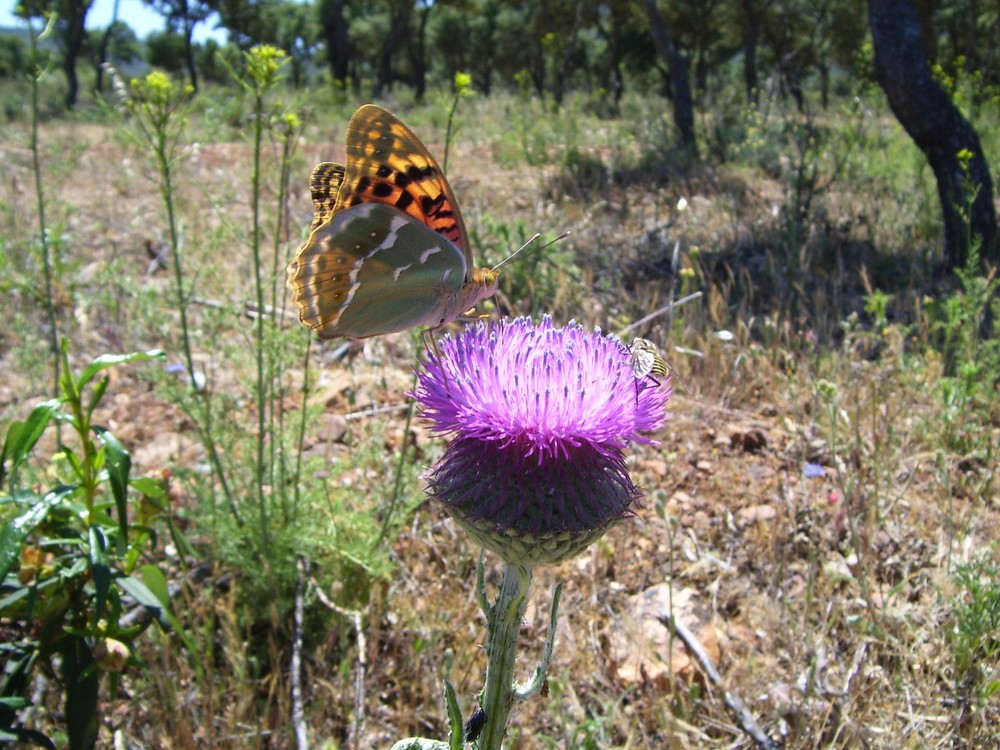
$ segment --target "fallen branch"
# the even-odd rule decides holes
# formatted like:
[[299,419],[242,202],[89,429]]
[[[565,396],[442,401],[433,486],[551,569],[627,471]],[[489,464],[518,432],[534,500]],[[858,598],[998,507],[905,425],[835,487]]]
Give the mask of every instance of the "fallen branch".
[[358,651],[355,675],[355,713],[352,731],[353,739],[353,747],[357,748],[364,723],[365,699],[365,677],[367,666],[367,649],[366,640],[362,625],[362,612],[355,610],[349,610],[342,608],[327,597],[314,578],[310,577],[309,580],[319,600],[328,608],[352,620],[356,634]]
[[676,618],[667,613],[658,617],[659,621],[674,632],[682,641],[691,654],[695,657],[711,682],[721,690],[726,704],[735,716],[744,732],[756,742],[758,746],[766,750],[778,750],[781,745],[769,737],[759,726],[750,711],[740,698],[723,687],[721,676],[693,633]]
[[295,594],[293,648],[290,671],[292,707],[292,721],[298,750],[308,750],[308,734],[306,722],[301,682],[302,649],[304,624],[304,597],[306,585],[306,579],[310,573],[310,565],[308,559],[300,557],[298,561],[298,577]]

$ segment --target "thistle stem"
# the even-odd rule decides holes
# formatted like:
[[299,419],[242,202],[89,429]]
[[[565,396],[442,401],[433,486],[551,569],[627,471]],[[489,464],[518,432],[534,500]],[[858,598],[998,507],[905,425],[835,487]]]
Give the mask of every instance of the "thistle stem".
[[531,567],[506,563],[497,601],[490,608],[488,614],[487,668],[486,683],[481,704],[487,716],[486,724],[479,740],[479,750],[501,750],[503,740],[506,734],[507,720],[514,696],[513,675],[519,629],[525,610],[533,571]]

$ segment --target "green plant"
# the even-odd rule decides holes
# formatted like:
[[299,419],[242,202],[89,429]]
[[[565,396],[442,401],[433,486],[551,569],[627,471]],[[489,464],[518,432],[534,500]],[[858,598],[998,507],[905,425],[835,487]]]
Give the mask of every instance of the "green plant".
[[[58,675],[64,692],[63,706],[70,749],[94,747],[99,729],[99,688],[102,675],[106,675],[113,695],[126,664],[136,664],[131,647],[153,621],[186,637],[170,610],[170,597],[164,572],[146,556],[160,544],[156,526],[166,524],[174,543],[187,551],[187,544],[169,520],[165,490],[155,479],[130,477],[131,457],[112,433],[93,420],[109,385],[109,376],[97,377],[110,366],[164,357],[160,352],[100,356],[78,375],[72,374],[63,345],[59,397],[39,404],[26,420],[12,422],[4,438],[0,461],[0,512],[7,521],[0,532],[0,617],[4,623],[4,643],[0,648],[6,667],[0,681],[0,741],[23,741],[55,746],[41,730],[20,723],[19,711],[30,706],[31,676],[41,669]],[[73,444],[60,440],[47,465],[32,467],[32,454],[51,425],[64,424]],[[39,478],[49,477],[52,487],[41,489]],[[144,617],[140,606],[153,617]]]
[[974,707],[981,708],[995,696],[1000,695],[1000,576],[1000,565],[986,556],[955,567],[951,578],[959,590],[951,600],[952,626],[949,632],[949,641],[955,668],[956,686],[965,699],[974,703]]
[[56,311],[53,288],[53,277],[57,259],[53,257],[53,250],[49,228],[46,221],[46,205],[39,144],[39,84],[49,71],[51,60],[47,59],[42,65],[38,43],[51,35],[55,27],[56,17],[50,14],[45,29],[37,35],[31,20],[27,18],[30,55],[31,81],[31,136],[30,143],[37,210],[39,237],[44,272],[45,306],[49,327],[50,349],[53,360],[53,394],[58,393],[60,378],[60,360],[59,356],[60,326]]
[[179,88],[163,72],[153,71],[144,78],[132,80],[132,93],[124,103],[132,118],[132,138],[151,150],[159,180],[159,191],[165,205],[176,305],[180,319],[181,351],[190,391],[183,407],[192,415],[213,467],[215,478],[231,508],[236,512],[236,507],[212,428],[211,400],[198,396],[205,376],[195,368],[189,322],[189,291],[185,279],[183,252],[176,205],[175,165],[180,155],[190,98],[194,90],[189,86]]
[[[938,380],[938,392],[945,411],[945,446],[981,460],[995,450],[990,429],[992,404],[996,385],[1000,380],[1000,328],[996,325],[1000,317],[1000,282],[994,269],[983,270],[980,265],[980,238],[972,235],[971,230],[966,240],[968,249],[965,266],[955,272],[961,290],[949,296],[938,299],[930,305],[932,329],[936,334],[936,345],[945,362],[945,376]],[[962,208],[967,228],[977,190],[969,183],[966,192],[966,201]],[[962,163],[968,164],[969,153]]]

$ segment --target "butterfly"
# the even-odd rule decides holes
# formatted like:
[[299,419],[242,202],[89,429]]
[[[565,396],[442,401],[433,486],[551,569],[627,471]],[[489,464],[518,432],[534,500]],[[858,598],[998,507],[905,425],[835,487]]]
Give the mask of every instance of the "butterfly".
[[339,337],[364,338],[418,327],[433,330],[445,326],[496,292],[500,276],[496,270],[475,268],[468,235],[456,199],[438,163],[412,131],[388,111],[370,104],[358,108],[346,128],[346,165],[323,162],[314,168],[310,180],[314,212],[310,235],[288,267],[288,282],[301,322],[324,338]]

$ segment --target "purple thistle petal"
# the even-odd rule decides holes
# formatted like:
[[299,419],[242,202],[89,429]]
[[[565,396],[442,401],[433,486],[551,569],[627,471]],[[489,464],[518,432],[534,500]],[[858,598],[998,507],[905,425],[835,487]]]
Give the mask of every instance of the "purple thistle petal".
[[575,324],[557,330],[548,317],[537,327],[528,318],[473,327],[457,338],[446,338],[441,344],[441,359],[432,356],[420,376],[417,398],[436,433],[505,443],[528,440],[529,454],[538,454],[539,462],[551,455],[566,456],[569,449],[586,443],[600,450],[622,449],[628,442],[652,442],[638,433],[657,429],[665,422],[664,406],[671,392],[646,379],[635,379],[628,349],[615,338],[592,333]]

